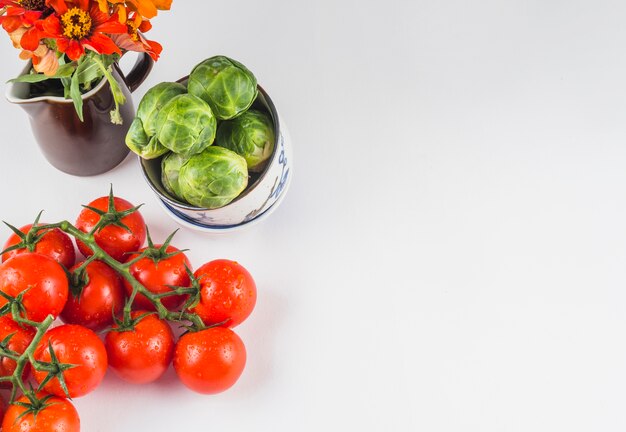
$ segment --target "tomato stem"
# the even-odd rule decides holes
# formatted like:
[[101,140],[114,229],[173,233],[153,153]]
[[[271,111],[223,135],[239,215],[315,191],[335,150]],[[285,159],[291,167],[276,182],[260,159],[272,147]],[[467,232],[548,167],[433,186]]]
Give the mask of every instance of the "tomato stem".
[[16,361],[16,366],[15,370],[8,380],[12,385],[10,400],[11,404],[16,399],[18,389],[23,393],[27,395],[31,394],[29,398],[33,397],[37,398],[27,389],[22,377],[26,365],[34,359],[34,353],[37,346],[55,318],[53,315],[48,315],[45,320],[40,323],[35,323],[34,327],[37,329],[35,336],[27,348],[19,357]]

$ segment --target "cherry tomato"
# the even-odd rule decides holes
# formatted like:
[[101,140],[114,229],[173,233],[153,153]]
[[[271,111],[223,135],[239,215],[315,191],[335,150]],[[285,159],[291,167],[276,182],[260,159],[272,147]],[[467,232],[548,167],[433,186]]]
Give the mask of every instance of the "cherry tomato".
[[[8,315],[0,317],[0,341],[4,340],[7,336],[12,335],[7,345],[8,349],[21,355],[29,346],[35,335],[35,329],[19,325]],[[7,357],[0,357],[0,376],[9,376],[13,374],[17,365],[15,361]],[[28,376],[29,366],[27,363],[22,377],[24,380]],[[11,386],[7,382],[4,386]]]
[[[80,420],[77,411],[71,402],[64,398],[53,396],[46,400],[46,406],[35,413],[31,412],[25,413],[30,402],[26,396],[22,396],[16,401],[18,404],[9,405],[2,423],[2,432],[80,432]],[[37,393],[39,398],[45,397],[46,393]]]
[[[180,252],[175,255],[164,259],[156,260],[146,257],[131,265],[130,270],[132,275],[145,287],[153,293],[158,294],[171,291],[170,286],[185,287],[189,287],[191,282],[184,265],[191,269],[191,264],[186,255],[173,246],[168,246],[165,252],[169,254]],[[186,296],[169,296],[161,299],[163,305],[170,310],[174,310],[184,302]],[[138,294],[135,298],[133,305],[134,309],[154,310],[153,304],[142,294]],[[132,292],[132,286],[128,281],[124,280],[126,291],[129,296]],[[139,256],[139,254],[134,254],[129,259],[129,261]],[[154,245],[158,249],[162,245]]]
[[[95,233],[95,240],[98,245],[113,258],[121,262],[125,262],[131,252],[137,252],[143,245],[146,238],[146,228],[144,220],[140,213],[137,211],[121,219],[122,223],[131,230],[129,231],[120,226],[112,225],[107,226]],[[85,208],[80,214],[76,222],[76,227],[84,232],[90,232],[100,220],[100,215],[89,209]],[[101,197],[91,202],[88,206],[104,211],[108,209],[109,197]],[[122,211],[130,209],[134,207],[131,203],[121,198],[114,198],[114,206],[117,211]],[[78,248],[83,255],[87,257],[93,254],[90,248],[82,242],[77,241]]]
[[201,331],[189,333],[182,336],[176,345],[173,363],[176,372],[180,380],[189,388],[199,393],[206,394],[215,394],[226,390],[235,384],[242,373],[246,362],[246,351],[242,340],[231,329],[220,327],[215,327]]
[[205,324],[216,324],[225,322],[224,326],[232,328],[244,321],[251,313],[256,303],[257,293],[255,282],[249,272],[237,262],[222,259],[209,262],[197,269],[194,275],[200,282],[201,287],[200,294],[200,302],[190,311],[199,315]]
[[[48,256],[61,264],[66,268],[71,267],[75,261],[75,253],[74,246],[69,236],[59,229],[53,229],[45,232],[42,237],[38,240],[34,246],[34,250],[30,251],[26,248],[16,249],[2,255],[2,262],[6,261],[12,257],[21,253],[30,252],[36,252]],[[6,249],[19,243],[23,240],[17,234],[13,233],[6,242],[3,249]],[[28,234],[33,225],[29,224],[20,228],[21,233]]]
[[[33,321],[42,322],[50,313],[56,318],[64,307],[68,296],[68,280],[65,272],[61,265],[47,256],[35,253],[23,253],[15,256],[4,263],[0,267],[0,291],[14,298],[24,291],[23,302],[26,318]],[[0,308],[8,302],[4,297],[0,297]]]
[[[65,323],[81,325],[95,331],[99,331],[113,324],[113,314],[118,315],[122,312],[125,299],[123,286],[121,278],[116,271],[103,262],[93,261],[88,264],[86,268],[88,283],[82,289],[80,296],[70,295],[60,317]],[[83,263],[78,263],[71,269],[72,273]]]
[[[107,364],[107,354],[104,345],[93,331],[78,325],[66,325],[53,328],[46,333],[36,347],[34,355],[35,360],[42,362],[50,362],[52,358],[49,347],[50,343],[59,363],[76,365],[75,367],[65,370],[63,375],[69,394],[71,398],[83,396],[93,391],[101,382],[106,372]],[[64,397],[65,393],[57,376],[44,385],[44,390],[54,395]],[[48,372],[33,370],[34,377],[39,384],[46,378]]]
[[[161,377],[166,371],[172,360],[174,349],[174,336],[168,323],[152,314],[141,319],[135,326],[133,330],[123,331],[111,331],[106,335],[105,342],[111,369],[121,378],[129,382],[140,384],[152,382]],[[134,319],[145,313],[145,311],[136,311],[130,315]]]
[[4,417],[7,407],[4,398],[0,397],[0,425],[2,421],[2,420]]

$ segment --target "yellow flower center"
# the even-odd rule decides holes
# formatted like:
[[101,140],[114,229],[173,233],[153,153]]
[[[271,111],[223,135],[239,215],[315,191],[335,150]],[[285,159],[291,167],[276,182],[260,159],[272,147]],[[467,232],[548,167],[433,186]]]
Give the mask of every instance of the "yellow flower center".
[[92,20],[89,13],[77,7],[73,7],[61,16],[61,20],[63,28],[63,35],[69,38],[79,40],[89,35],[92,28]]
[[137,42],[139,40],[138,33],[138,26],[131,21],[127,21],[128,33],[133,41]]
[[45,0],[18,0],[18,2],[24,9],[29,10],[41,11],[45,9]]

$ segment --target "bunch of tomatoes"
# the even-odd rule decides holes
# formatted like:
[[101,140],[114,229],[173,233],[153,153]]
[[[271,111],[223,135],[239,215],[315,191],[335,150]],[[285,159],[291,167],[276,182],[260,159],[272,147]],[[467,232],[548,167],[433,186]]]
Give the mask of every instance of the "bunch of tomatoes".
[[[199,393],[212,394],[227,390],[238,380],[245,366],[246,352],[243,342],[231,329],[249,317],[256,303],[256,286],[249,272],[236,262],[228,260],[212,260],[193,271],[185,252],[171,245],[173,234],[161,244],[153,244],[138,208],[111,193],[93,201],[82,210],[74,225],[66,221],[54,224],[35,223],[18,229],[12,226],[13,233],[5,245],[0,266],[0,386],[11,389],[9,405],[2,404],[2,432],[80,431],[80,419],[70,399],[84,396],[98,387],[108,367],[123,380],[138,384],[153,382],[161,377],[172,362],[177,375],[184,385]],[[178,325],[186,330],[177,340],[170,325]],[[77,263],[73,239],[84,258]],[[52,326],[58,316],[63,324]]]

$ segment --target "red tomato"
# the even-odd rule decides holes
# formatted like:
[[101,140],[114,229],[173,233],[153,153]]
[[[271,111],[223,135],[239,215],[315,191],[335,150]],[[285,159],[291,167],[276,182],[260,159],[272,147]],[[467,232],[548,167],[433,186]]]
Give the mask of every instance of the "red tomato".
[[[181,252],[174,256],[156,261],[150,258],[146,257],[131,265],[130,270],[132,275],[146,288],[153,293],[158,294],[171,291],[170,286],[185,287],[189,287],[191,282],[185,268],[185,265],[191,269],[191,264],[185,254]],[[164,306],[170,310],[174,310],[180,306],[184,301],[187,296],[169,296],[161,299]],[[143,294],[138,294],[133,303],[133,307],[137,309],[150,310],[155,310],[153,305]],[[132,293],[132,286],[125,279],[124,282],[128,296]],[[170,254],[180,251],[172,246],[167,246],[166,253]],[[139,256],[139,254],[134,254],[129,259],[129,261]],[[162,245],[154,245],[158,249]]]
[[[34,356],[35,360],[43,362],[51,362],[51,357],[49,346],[50,342],[59,363],[77,365],[75,367],[65,370],[63,376],[71,398],[83,396],[93,391],[101,382],[104,377],[107,366],[107,353],[103,344],[94,332],[81,326],[68,324],[53,328],[45,333],[35,350]],[[45,391],[61,397],[65,395],[58,378],[55,377],[44,386]],[[33,370],[33,374],[37,382],[41,383],[45,378],[48,372]]]
[[[149,315],[138,322],[133,330],[125,331],[111,331],[106,335],[105,342],[111,368],[118,376],[129,382],[140,384],[152,382],[161,377],[166,371],[172,360],[174,348],[174,336],[168,323],[153,315]],[[136,318],[146,312],[136,311],[131,314],[132,318]]]
[[4,398],[0,397],[0,424],[4,417],[7,407],[6,408],[6,403],[4,400]]
[[[12,335],[7,345],[8,349],[21,355],[29,346],[35,335],[35,329],[28,327],[23,327],[17,324],[9,315],[0,317],[0,341],[4,340],[7,336]],[[9,376],[13,374],[17,365],[15,361],[7,357],[1,357],[0,362],[0,376]],[[22,377],[25,380],[28,375],[29,365],[27,364]],[[11,385],[7,383],[2,383],[9,387]]]
[[[109,225],[95,233],[95,240],[98,245],[113,258],[121,262],[125,262],[131,252],[137,252],[143,245],[146,238],[146,228],[144,220],[140,213],[137,211],[121,219],[121,223],[130,229],[130,232],[124,228],[114,225]],[[80,214],[76,222],[76,227],[84,232],[90,232],[100,220],[100,215],[89,209],[85,208]],[[91,202],[88,206],[104,211],[108,209],[109,197],[101,197]],[[122,211],[130,209],[134,207],[130,202],[120,198],[114,198],[114,203],[116,211]],[[76,242],[81,253],[87,257],[93,254],[90,248],[80,241]]]
[[179,379],[189,388],[199,393],[208,394],[215,394],[226,390],[235,384],[242,373],[246,362],[246,350],[242,341],[230,328],[214,327],[202,331],[189,333],[182,336],[176,345],[173,364]]
[[[2,432],[80,432],[80,420],[77,411],[70,401],[64,398],[53,396],[46,401],[46,406],[42,409],[37,411],[36,415],[32,412],[25,414],[27,407],[30,403],[29,399],[25,396],[21,396],[16,402],[23,405],[12,404],[8,408],[2,423]],[[40,398],[46,396],[43,392],[36,395]]]
[[[65,323],[81,325],[95,331],[99,331],[113,324],[113,314],[118,315],[122,312],[125,302],[123,285],[121,278],[116,271],[103,262],[93,261],[88,264],[86,268],[88,283],[83,287],[80,297],[70,295],[60,317]],[[78,263],[71,269],[73,273],[82,263]]]
[[[26,318],[35,321],[41,322],[50,314],[57,317],[65,305],[68,295],[68,280],[65,272],[61,265],[47,256],[35,253],[23,253],[15,256],[4,263],[0,267],[0,290],[9,296],[16,297],[23,291],[28,290],[24,293],[23,300]],[[0,308],[8,302],[4,297],[0,297]]]
[[[66,268],[71,267],[75,261],[75,253],[74,246],[69,236],[59,229],[53,229],[45,232],[45,234],[38,240],[34,246],[34,250],[30,251],[26,248],[13,250],[2,255],[2,262],[6,261],[12,257],[21,253],[30,252],[36,252],[48,256],[61,264]],[[17,234],[13,233],[6,242],[3,249],[6,249],[14,245],[19,244],[22,240]],[[21,227],[20,231],[27,235],[33,225],[32,224]]]
[[194,274],[201,284],[200,302],[190,311],[199,315],[205,324],[215,324],[225,322],[224,327],[234,327],[244,321],[251,313],[256,303],[257,293],[255,282],[249,272],[242,266],[236,262],[222,259],[210,262],[198,268]]

